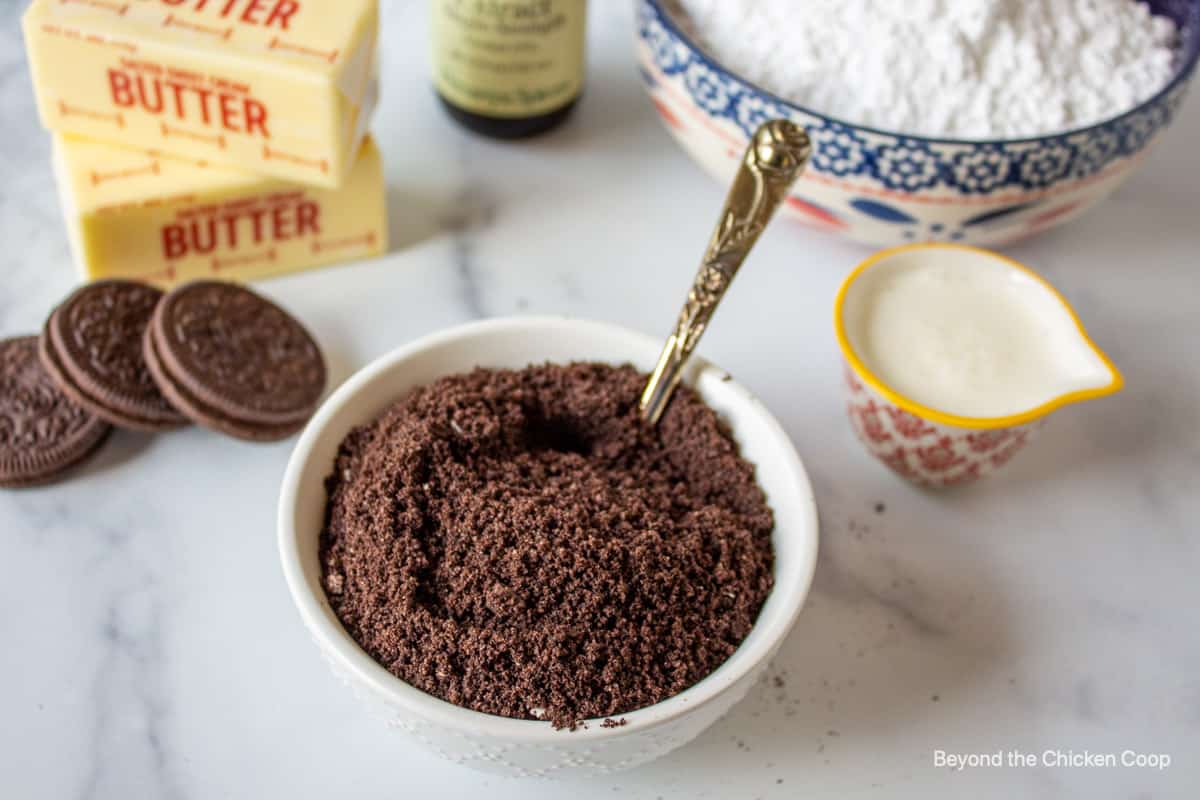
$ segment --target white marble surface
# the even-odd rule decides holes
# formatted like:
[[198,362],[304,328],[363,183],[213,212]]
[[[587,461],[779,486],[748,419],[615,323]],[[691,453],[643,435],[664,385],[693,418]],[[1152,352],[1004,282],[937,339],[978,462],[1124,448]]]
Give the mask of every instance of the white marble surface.
[[[834,287],[863,250],[785,223],[768,231],[701,347],[758,393],[782,420],[808,463],[823,518],[822,555],[810,602],[775,665],[786,686],[765,684],[701,739],[657,763],[608,780],[563,784],[511,782],[444,765],[369,719],[321,663],[288,599],[277,562],[273,524],[276,493],[290,443],[254,447],[195,429],[153,438],[120,434],[80,477],[62,486],[0,495],[0,798],[412,797],[627,798],[1191,798],[1200,786],[1200,355],[1200,227],[1196,222],[1200,102],[1194,98],[1142,171],[1105,206],[1070,227],[1013,250],[1060,286],[1128,377],[1128,390],[1114,398],[1065,411],[1002,475],[967,491],[934,495],[912,489],[864,455],[844,420],[830,316]],[[724,193],[676,150],[643,97],[632,65],[629,4],[593,2],[589,89],[578,114],[566,128],[532,144],[499,145],[461,133],[438,111],[426,82],[424,3],[387,3],[383,103],[376,125],[390,177],[394,252],[373,262],[266,282],[261,287],[309,322],[329,351],[337,380],[382,352],[424,333],[480,316],[551,311],[605,319],[661,335],[673,318]],[[0,336],[33,332],[74,281],[51,179],[46,140],[37,127],[18,29],[19,2],[7,0],[0,21],[0,278]],[[958,752],[1128,749],[1172,754],[1170,769],[1004,768],[953,772],[932,766],[938,748]]]

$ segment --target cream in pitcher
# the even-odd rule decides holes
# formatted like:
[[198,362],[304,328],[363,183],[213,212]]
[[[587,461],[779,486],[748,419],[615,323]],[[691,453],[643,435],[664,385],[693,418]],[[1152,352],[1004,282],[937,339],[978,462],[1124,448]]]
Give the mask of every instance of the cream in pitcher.
[[947,245],[913,245],[882,252],[855,270],[842,287],[836,309],[838,335],[849,369],[852,422],[869,449],[897,471],[923,484],[948,485],[973,479],[1006,462],[1029,437],[1033,423],[1064,404],[1116,392],[1121,386],[1120,374],[1089,338],[1063,297],[1036,274],[1003,256],[968,247]]

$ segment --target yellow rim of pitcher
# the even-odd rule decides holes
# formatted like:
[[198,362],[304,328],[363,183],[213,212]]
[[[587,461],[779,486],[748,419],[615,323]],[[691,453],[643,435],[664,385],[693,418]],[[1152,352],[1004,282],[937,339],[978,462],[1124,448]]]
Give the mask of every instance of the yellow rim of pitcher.
[[[1124,386],[1124,379],[1110,359],[1091,339],[1071,305],[1059,291],[1034,270],[1009,257],[986,249],[958,243],[928,242],[896,246],[877,252],[859,264],[843,281],[835,298],[834,321],[838,345],[846,361],[860,378],[893,404],[914,415],[947,426],[974,429],[996,429],[1024,424],[1045,416],[1066,405],[1115,393]],[[1070,316],[1083,340],[1111,373],[1111,381],[1104,386],[1066,393],[1029,410],[1003,417],[967,417],[954,415],[928,407],[900,394],[882,382],[866,365],[852,347],[845,329],[843,310],[850,285],[869,268],[881,261],[901,253],[922,249],[947,249],[964,251],[998,260],[1028,276],[1049,291],[1061,304]]]

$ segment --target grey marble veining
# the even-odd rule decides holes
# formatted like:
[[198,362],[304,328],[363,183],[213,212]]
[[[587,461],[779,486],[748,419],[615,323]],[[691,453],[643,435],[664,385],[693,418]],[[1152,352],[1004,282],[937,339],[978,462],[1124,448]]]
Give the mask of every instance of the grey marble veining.
[[[863,250],[788,224],[768,230],[715,319],[701,349],[759,395],[793,436],[812,476],[824,525],[821,558],[810,602],[764,683],[701,739],[658,762],[609,780],[563,784],[516,783],[447,767],[367,717],[321,663],[288,599],[275,554],[273,505],[290,444],[250,446],[194,429],[157,437],[119,434],[75,480],[57,487],[0,495],[4,580],[0,581],[0,798],[410,797],[629,798],[1191,798],[1200,784],[1200,524],[1200,272],[1195,218],[1200,102],[1191,102],[1136,178],[1094,214],[1011,251],[1058,284],[1128,379],[1122,395],[1062,412],[1004,473],[968,491],[934,494],[913,490],[862,453],[844,420],[831,318],[832,293]],[[385,3],[383,104],[374,127],[387,163],[393,252],[378,260],[263,282],[262,288],[304,318],[326,347],[334,380],[414,337],[473,318],[518,313],[560,313],[604,319],[663,336],[673,319],[725,193],[677,151],[642,95],[631,59],[631,11],[626,3],[594,2],[586,96],[571,124],[533,143],[497,144],[459,131],[440,113],[427,82],[423,3]],[[0,336],[32,332],[74,282],[50,172],[46,139],[37,126],[18,27],[21,2],[0,2],[0,278]],[[932,751],[985,752],[1014,749],[1170,752],[1170,770],[1047,768],[952,771],[933,767]]]

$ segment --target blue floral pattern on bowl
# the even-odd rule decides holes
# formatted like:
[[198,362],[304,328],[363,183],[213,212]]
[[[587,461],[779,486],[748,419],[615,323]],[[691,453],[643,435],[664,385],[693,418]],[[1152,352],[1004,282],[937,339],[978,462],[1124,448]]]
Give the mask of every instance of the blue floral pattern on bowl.
[[846,123],[787,102],[729,73],[687,38],[666,9],[669,0],[638,0],[637,32],[642,73],[649,92],[672,132],[695,158],[724,180],[731,176],[736,160],[753,130],[765,119],[784,116],[805,127],[813,142],[812,160],[789,205],[794,216],[854,238],[883,245],[916,239],[951,239],[983,244],[1012,241],[1066,221],[1098,203],[1130,175],[1146,148],[1171,121],[1186,93],[1200,50],[1200,0],[1152,0],[1152,11],[1173,17],[1184,30],[1178,74],[1161,92],[1130,112],[1087,128],[1036,138],[989,141],[946,140],[896,134]]

